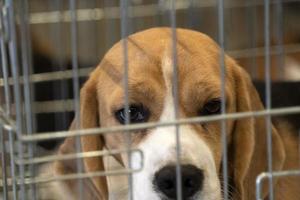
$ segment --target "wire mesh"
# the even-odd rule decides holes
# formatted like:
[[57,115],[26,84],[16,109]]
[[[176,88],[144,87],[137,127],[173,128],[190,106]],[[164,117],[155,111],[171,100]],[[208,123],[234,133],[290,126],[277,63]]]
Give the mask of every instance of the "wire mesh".
[[[1,106],[0,119],[1,180],[0,199],[43,199],[39,191],[42,184],[60,181],[74,181],[77,193],[76,199],[85,199],[85,180],[94,177],[126,176],[128,188],[124,199],[136,199],[135,191],[141,189],[134,187],[134,175],[148,168],[143,150],[136,148],[132,134],[137,131],[154,129],[164,127],[174,127],[176,179],[176,199],[189,199],[184,197],[182,167],[185,162],[182,158],[182,127],[186,125],[197,125],[207,123],[219,122],[221,129],[220,139],[222,146],[222,162],[219,174],[223,200],[232,199],[232,175],[230,159],[227,121],[261,117],[265,118],[266,134],[267,169],[257,176],[254,191],[257,200],[263,199],[263,181],[268,180],[269,200],[276,199],[275,180],[285,177],[299,177],[300,170],[273,171],[272,122],[273,118],[300,114],[299,101],[290,106],[282,106],[276,107],[272,105],[273,93],[272,81],[289,81],[288,67],[293,66],[300,70],[299,49],[300,28],[293,25],[300,17],[295,8],[299,8],[299,1],[295,0],[236,1],[154,0],[147,1],[139,0],[93,0],[89,1],[73,0],[66,1],[10,0],[0,0],[0,34],[1,56],[0,99]],[[130,34],[155,26],[171,28],[171,41],[169,45],[172,63],[172,98],[174,112],[168,121],[154,121],[135,124],[131,122],[131,95],[130,80],[138,77],[130,77]],[[178,59],[177,27],[187,28],[203,32],[212,37],[220,47],[218,62],[221,86],[221,111],[219,115],[182,118],[181,111],[180,91],[181,87]],[[105,54],[120,38],[122,47],[120,59],[123,67],[122,87],[124,91],[124,102],[125,120],[124,125],[114,125],[106,127],[80,129],[80,88]],[[225,112],[229,101],[226,95],[227,76],[226,53],[235,59],[250,73],[252,78],[263,80],[265,110],[230,113]],[[81,137],[95,135],[100,137],[118,135],[121,131],[127,144],[119,149],[106,148],[98,151],[82,152]],[[108,170],[87,172],[83,159],[99,157],[109,159],[115,158],[126,153],[127,159],[120,168]],[[40,170],[45,166],[58,161],[74,161],[77,169],[71,174],[40,176]],[[75,152],[67,154],[57,154],[60,146],[66,138],[75,137]],[[139,166],[133,165],[133,157],[137,153],[141,162]],[[73,130],[68,130],[73,118],[75,126]],[[110,199],[120,199],[111,195]],[[289,59],[294,60],[291,65]]]

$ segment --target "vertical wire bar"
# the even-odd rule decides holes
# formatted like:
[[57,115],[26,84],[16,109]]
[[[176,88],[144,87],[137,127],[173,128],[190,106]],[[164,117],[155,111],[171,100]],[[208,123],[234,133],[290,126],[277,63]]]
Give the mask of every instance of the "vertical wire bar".
[[[98,46],[99,40],[99,34],[97,25],[99,24],[98,20],[93,20],[93,29],[91,33],[91,34],[93,37],[95,41],[93,45],[94,50],[95,52],[93,57],[93,61],[97,61],[99,57],[99,55],[100,55]],[[97,8],[97,0],[93,0],[93,2],[91,4],[92,7]],[[102,7],[104,12],[105,5],[103,0],[103,5]],[[104,41],[104,47],[105,45],[106,41],[105,43]]]
[[[218,0],[218,35],[220,47],[220,67],[221,89],[221,114],[224,115],[226,114],[226,98],[225,89],[226,81],[225,76],[226,78],[225,59],[225,54],[224,27],[224,0]],[[223,154],[222,157],[223,157],[222,162],[223,186],[223,194],[224,200],[225,200],[229,199],[228,184],[228,168],[227,147],[226,126],[226,120],[222,119],[224,120],[221,120],[221,137]]]
[[163,13],[161,7],[162,9],[162,0],[158,0],[157,3],[156,14],[154,20],[154,24],[158,26],[161,26],[162,24],[162,19]]
[[[118,31],[115,31],[111,32],[112,36],[109,35],[107,30],[114,25],[115,25],[114,23],[110,23],[106,17],[107,10],[106,12],[106,10],[110,1],[108,0],[104,0],[102,6],[104,14],[103,17],[103,21],[105,21],[105,23],[104,30],[101,29],[101,21],[99,20],[94,20],[95,30],[95,40],[96,58],[98,57],[96,56],[102,55],[102,51],[100,50],[103,49],[98,47],[103,47],[104,51],[108,49],[108,44],[112,43],[112,37],[114,37],[117,32]],[[100,7],[99,2],[98,0],[94,0],[95,8]],[[105,40],[100,41],[102,40],[97,36],[101,33],[105,39]]]
[[[178,120],[178,107],[179,103],[178,94],[178,77],[177,56],[177,44],[176,23],[176,9],[175,7],[176,1],[171,0],[171,5],[170,15],[171,27],[171,31],[172,41],[171,39],[172,57],[173,74],[172,85],[172,92],[174,104],[174,120]],[[180,200],[182,199],[182,185],[181,166],[181,160],[180,155],[181,151],[180,136],[179,125],[176,125],[175,128],[176,151],[176,191],[177,199]]]
[[[5,140],[3,128],[0,124],[0,143],[1,141],[0,147],[1,161],[2,177],[3,199],[8,199],[8,195],[7,180],[7,172],[6,155]],[[0,12],[0,18],[1,34],[0,32],[1,47],[0,52],[1,50],[1,57],[5,59],[6,58],[4,50],[2,48],[2,43],[5,33],[4,35],[3,19],[2,12]],[[0,3],[0,8],[3,8],[3,5],[1,0]],[[4,73],[2,68],[2,76],[4,79]],[[2,61],[2,65],[3,63],[5,61]],[[5,99],[6,101],[6,96]]]
[[[9,117],[11,114],[11,104],[10,100],[11,100],[10,88],[8,80],[9,75],[8,68],[7,54],[4,36],[2,36],[0,40],[1,50],[1,55],[2,67],[4,83],[4,92],[6,108],[6,112]],[[12,131],[8,131],[10,161],[10,170],[12,183],[12,187],[13,195],[12,193],[13,200],[17,200],[16,179],[15,175],[16,173],[14,159],[14,138],[13,133]],[[3,15],[3,19],[7,20],[7,13],[6,11]],[[6,30],[8,30],[8,23],[3,24],[5,25]]]
[[[32,114],[31,97],[31,92],[29,76],[30,74],[30,69],[32,65],[30,57],[31,57],[31,53],[30,51],[31,47],[30,42],[31,42],[29,33],[28,16],[28,1],[26,0],[21,0],[20,3],[20,22],[21,48],[23,76],[23,80],[24,82],[23,86],[24,92],[25,110],[25,114],[26,130],[27,134],[33,134],[32,120],[33,116]],[[35,184],[30,184],[30,187],[31,197],[33,200],[37,199],[36,194],[36,189]],[[34,158],[34,143],[29,143],[29,147],[28,152],[30,158]],[[33,178],[34,180],[35,174],[35,169],[34,165],[29,165],[29,170],[31,178]]]
[[[266,84],[265,88],[266,94],[265,92],[266,100],[266,109],[269,110],[271,109],[271,93],[270,72],[270,0],[264,0],[264,18],[265,24],[264,28],[265,50],[265,76]],[[268,172],[271,174],[269,184],[269,188],[270,192],[269,199],[272,200],[274,199],[273,183],[272,168],[272,138],[271,121],[271,117],[272,116],[268,115],[266,117],[266,121],[265,126],[266,124],[267,138],[267,146],[268,166]]]
[[246,31],[250,33],[249,36],[250,52],[251,56],[250,67],[251,67],[250,71],[251,77],[256,78],[257,78],[257,71],[256,60],[256,55],[257,49],[256,51],[257,35],[256,31],[257,23],[257,19],[256,4],[256,0],[252,0],[254,1],[247,1],[247,21],[248,19],[247,28],[248,30]]
[[0,126],[0,142],[1,142],[0,146],[1,160],[2,176],[1,178],[2,180],[3,196],[4,200],[8,199],[8,195],[7,182],[7,178],[6,167],[7,169],[6,162],[6,156],[5,145],[4,132],[2,126]]
[[[77,53],[78,53],[77,44],[77,35],[78,33],[77,20],[76,5],[77,1],[75,0],[69,0],[70,5],[71,21],[71,38],[72,60],[72,69],[73,81],[73,85],[75,112],[75,128],[78,129],[80,128],[80,114],[79,89],[79,79]],[[78,179],[78,185],[79,195],[78,199],[82,200],[83,198],[83,184],[82,179]],[[76,162],[77,168],[77,172],[82,174],[83,170],[83,166],[81,160],[82,159],[77,158]],[[76,153],[81,152],[81,148],[80,137],[76,135]]]
[[[128,81],[128,42],[127,38],[128,38],[129,29],[128,24],[129,26],[128,19],[128,7],[129,5],[128,0],[123,0],[120,2],[121,16],[121,33],[123,49],[123,54],[124,74],[124,78],[123,83],[125,94],[124,100],[125,104],[125,124],[130,124],[129,102]],[[133,168],[132,167],[131,158],[131,154],[130,150],[131,146],[131,134],[128,130],[128,132],[126,132],[126,138],[128,162],[129,169]],[[131,172],[128,176],[128,182],[129,186],[128,191],[128,199],[132,200],[134,198],[133,195],[133,178]]]
[[[19,77],[19,66],[17,52],[17,44],[15,23],[14,10],[13,0],[6,0],[6,1],[8,8],[8,19],[10,33],[9,50],[9,54],[12,68],[13,80],[13,84],[14,98],[16,110],[16,126],[17,139],[21,138],[22,134],[22,122],[21,103],[21,99]],[[20,187],[20,191],[18,199],[25,200],[26,193],[25,192],[24,178],[25,174],[24,166],[22,160],[19,165],[19,173]],[[20,140],[19,139],[17,147],[20,160],[21,159],[23,159],[23,150],[22,141]]]
[[187,19],[188,17],[187,22],[187,27],[192,29],[195,28],[196,28],[196,18],[195,20],[196,16],[195,17],[196,13],[195,8],[196,10],[194,3],[195,5],[195,1],[193,0],[189,0],[189,5],[187,11],[187,13],[188,11],[187,16],[188,14]]
[[[62,48],[57,48],[58,46],[62,44],[62,42],[59,33],[59,28],[57,28],[60,24],[60,18],[59,18],[56,23],[51,24],[51,33],[50,33],[55,39],[53,44],[55,53],[55,58],[57,58],[57,62],[55,62],[55,66],[57,64],[58,69],[54,68],[56,70],[63,71],[62,56],[63,56],[62,52]],[[64,100],[63,96],[68,93],[64,92],[66,91],[63,92],[63,88],[62,84],[63,78],[60,78],[60,79],[54,82],[53,83],[53,88],[51,88],[53,91],[53,95],[58,97],[62,100]],[[54,113],[54,129],[56,130],[60,129],[59,124],[63,124],[67,123],[64,118],[60,119],[59,118],[57,113]],[[59,5],[60,5],[58,1],[54,0],[52,4],[50,5],[49,10],[53,11],[54,10],[58,12],[59,13],[60,12]],[[61,102],[64,104],[64,101]]]
[[263,176],[265,175],[261,174],[257,177],[256,178],[256,200],[262,200],[261,197],[262,192],[262,188],[261,184],[263,180]]
[[[108,22],[106,26],[105,31],[107,33],[105,33],[107,36],[107,40],[109,40],[105,42],[105,47],[108,48],[113,45],[116,41],[116,35],[117,31],[115,26],[113,22],[115,20],[107,18]],[[109,0],[104,0],[104,11],[107,8],[109,8],[113,6],[113,1]],[[107,12],[106,10],[105,13]]]
[[161,17],[159,21],[157,22],[159,22],[159,26],[164,26],[168,25],[168,20],[166,19],[168,15],[167,11],[166,13],[168,6],[167,2],[168,4],[171,1],[171,2],[174,0],[167,1],[165,0],[158,0],[158,6],[160,10],[159,9],[160,13],[159,11]]
[[[56,39],[55,42],[55,51],[58,53],[56,54],[58,61],[58,66],[60,71],[65,71],[66,69],[66,64],[63,59],[64,53],[63,49],[64,49],[62,37],[62,19],[60,18],[58,22],[54,24],[53,25],[55,30],[53,30],[53,34]],[[65,102],[65,100],[69,97],[68,84],[67,79],[62,78],[57,81],[57,83],[60,87],[59,93],[58,94],[63,101],[64,106],[67,106]],[[62,112],[62,119],[59,118],[59,114],[55,114],[55,125],[60,128],[62,128],[57,124],[68,124],[67,116],[66,112]],[[53,10],[57,10],[59,12],[63,11],[62,10],[62,4],[60,0],[56,0],[53,4]],[[56,90],[55,87],[54,90]]]
[[1,12],[1,20],[3,20],[3,29],[3,33],[0,38],[1,58],[2,70],[4,82],[5,101],[6,103],[5,108],[6,112],[8,112],[10,111],[9,107],[10,107],[7,103],[9,102],[11,94],[10,96],[10,94],[8,80],[9,75],[8,72],[8,68],[7,53],[5,41],[5,29],[9,28],[5,26],[8,24],[4,22],[6,19],[7,21],[7,14],[3,6],[3,10]]
[[14,142],[13,133],[12,131],[8,131],[9,141],[10,160],[10,171],[11,175],[12,189],[13,195],[12,193],[13,200],[17,200],[17,194],[16,173],[15,165],[14,161],[15,157],[14,152]]
[[277,42],[276,47],[277,45],[276,52],[278,49],[277,59],[277,78],[282,79],[284,74],[284,57],[283,38],[283,15],[282,0],[276,0],[275,5],[275,15],[276,20],[274,20],[275,22],[275,37]]

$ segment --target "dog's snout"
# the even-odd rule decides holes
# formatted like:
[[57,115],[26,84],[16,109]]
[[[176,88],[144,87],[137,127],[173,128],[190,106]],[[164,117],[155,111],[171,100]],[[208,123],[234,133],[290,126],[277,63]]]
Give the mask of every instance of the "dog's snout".
[[[192,165],[181,165],[181,178],[182,184],[181,182],[182,190],[182,197],[183,199],[187,199],[195,194],[202,189],[202,185],[204,177],[202,170],[201,170],[196,167]],[[153,182],[154,186],[158,191],[162,193],[167,197],[171,199],[175,199],[177,198],[176,183],[176,166],[166,166],[161,169],[155,174]]]

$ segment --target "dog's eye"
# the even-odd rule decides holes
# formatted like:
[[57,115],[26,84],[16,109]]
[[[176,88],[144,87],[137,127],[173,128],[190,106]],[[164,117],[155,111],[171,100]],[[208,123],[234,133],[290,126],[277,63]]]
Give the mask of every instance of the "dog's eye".
[[219,114],[221,109],[221,103],[220,99],[213,99],[206,103],[200,111],[199,114],[200,115],[204,116],[207,115]]
[[[142,105],[130,105],[129,108],[129,117],[130,123],[140,123],[148,121],[149,117],[149,110]],[[126,113],[125,108],[123,108],[115,112],[115,116],[119,123],[124,124],[125,124],[126,118]]]

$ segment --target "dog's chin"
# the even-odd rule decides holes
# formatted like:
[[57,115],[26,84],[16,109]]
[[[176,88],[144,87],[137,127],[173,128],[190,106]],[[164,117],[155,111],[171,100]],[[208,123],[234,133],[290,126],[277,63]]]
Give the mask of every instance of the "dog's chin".
[[[142,188],[137,188],[135,183],[133,183],[133,193],[132,195],[134,200],[174,200],[173,198],[169,198],[158,192],[154,189],[150,191]],[[203,192],[199,192],[197,193],[192,197],[185,199],[181,199],[184,200],[221,200],[221,194],[220,190],[216,189],[215,191],[208,193],[204,194]],[[110,193],[109,200],[113,200],[118,199],[123,200],[128,199],[129,195],[129,188],[127,187],[118,187],[115,191]],[[127,177],[121,177],[117,178],[121,181],[120,178],[122,179],[126,179],[122,181],[127,183]]]
[[[220,194],[215,194],[205,195],[197,194],[192,197],[186,198],[182,198],[182,200],[221,200]],[[144,196],[140,197],[138,194],[134,199],[149,200],[174,200],[178,198],[170,198],[166,197],[163,195],[154,191],[153,192],[151,195],[148,196],[152,196],[152,198],[148,198]],[[127,195],[126,198],[117,198],[120,199],[127,199]]]
[[[133,199],[150,200],[174,200],[178,198],[174,197],[176,198],[171,198],[166,196],[160,192],[153,186],[152,187],[151,183],[147,184],[148,183],[144,184],[136,183],[134,180],[133,185]],[[182,200],[221,200],[221,191],[220,187],[217,186],[212,189],[214,187],[208,187],[209,183],[203,183],[206,185],[204,189],[204,190],[198,192],[192,196],[190,197],[182,198]],[[150,186],[151,184],[151,187],[147,187],[147,185]]]

